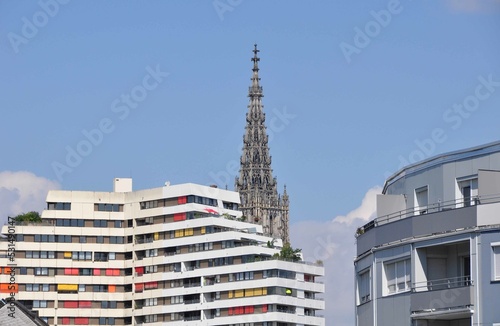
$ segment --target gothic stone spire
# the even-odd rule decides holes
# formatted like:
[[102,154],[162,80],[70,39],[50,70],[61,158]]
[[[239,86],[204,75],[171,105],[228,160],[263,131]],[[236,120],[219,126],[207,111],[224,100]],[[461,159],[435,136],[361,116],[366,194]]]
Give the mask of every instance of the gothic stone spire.
[[288,213],[289,209],[288,196],[285,191],[283,197],[278,194],[276,178],[272,176],[271,160],[265,123],[265,116],[262,103],[263,91],[260,85],[259,70],[258,64],[260,60],[258,56],[259,51],[255,43],[254,50],[252,76],[249,91],[249,99],[248,111],[246,115],[246,125],[243,140],[243,149],[240,161],[240,175],[236,179],[235,188],[241,195],[241,209],[249,221],[263,225],[264,232],[276,238],[280,238],[285,242],[289,242],[289,230]]

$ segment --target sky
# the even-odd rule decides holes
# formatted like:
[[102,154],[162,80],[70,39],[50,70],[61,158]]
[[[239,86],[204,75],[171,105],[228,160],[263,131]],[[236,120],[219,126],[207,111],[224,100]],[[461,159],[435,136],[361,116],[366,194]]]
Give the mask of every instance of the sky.
[[43,0],[39,1],[0,1],[0,219],[30,210],[42,210],[48,189],[111,191],[114,177],[132,177],[135,189],[161,187],[167,180],[172,184],[191,182],[233,189],[242,146],[252,65],[253,46],[256,42],[260,50],[260,75],[274,172],[281,190],[285,183],[290,197],[292,246],[302,248],[306,260],[322,260],[326,268],[326,325],[352,325],[354,321],[353,261],[355,249],[354,230],[376,215],[375,198],[387,177],[403,166],[442,153],[499,140],[500,96],[500,0],[460,0],[288,1],[230,0],[198,1],[113,1]]

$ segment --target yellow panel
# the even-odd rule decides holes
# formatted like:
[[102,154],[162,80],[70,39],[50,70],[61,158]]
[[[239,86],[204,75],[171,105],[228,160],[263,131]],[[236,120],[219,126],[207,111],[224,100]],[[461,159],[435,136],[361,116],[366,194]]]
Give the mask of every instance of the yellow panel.
[[185,236],[190,236],[194,235],[194,233],[193,228],[187,228],[189,229],[185,229]]
[[254,296],[261,296],[263,293],[262,288],[258,288],[254,289]]
[[228,298],[233,298],[234,294],[234,290],[233,292],[232,290],[228,292]]
[[249,297],[254,296],[254,289],[246,289],[245,292],[245,297]]
[[267,288],[262,288],[263,292],[262,295],[267,295]]
[[71,258],[72,256],[72,252],[64,252],[64,258]]
[[235,290],[235,294],[234,297],[236,298],[243,297],[244,295],[244,290],[242,289],[240,290]]
[[184,230],[176,230],[175,232],[175,236],[176,238],[179,237],[183,237],[184,235]]
[[159,234],[160,233],[156,232],[154,234],[154,240],[159,240]]
[[206,232],[206,227],[201,227],[201,234],[205,234]]
[[78,284],[58,284],[57,290],[69,291],[77,291],[78,289]]

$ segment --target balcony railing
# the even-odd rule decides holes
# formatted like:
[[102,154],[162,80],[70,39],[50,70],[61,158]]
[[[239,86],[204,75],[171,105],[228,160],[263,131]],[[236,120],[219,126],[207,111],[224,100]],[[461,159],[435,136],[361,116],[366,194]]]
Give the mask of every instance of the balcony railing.
[[472,286],[474,282],[470,278],[470,276],[459,276],[459,277],[431,280],[413,283],[412,286],[412,292],[439,290],[455,288],[459,287]]
[[384,224],[407,218],[409,217],[427,214],[456,209],[473,206],[480,205],[483,203],[495,203],[500,202],[500,194],[494,194],[496,195],[478,196],[472,196],[466,200],[462,199],[433,203],[429,204],[424,207],[412,207],[407,209],[394,212],[386,215],[380,216],[358,228],[355,236],[357,237],[363,234],[369,230]]

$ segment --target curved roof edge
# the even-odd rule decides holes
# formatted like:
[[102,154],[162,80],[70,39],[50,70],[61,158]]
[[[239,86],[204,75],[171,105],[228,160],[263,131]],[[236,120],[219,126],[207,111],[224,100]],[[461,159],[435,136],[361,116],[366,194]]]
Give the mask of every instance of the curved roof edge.
[[384,194],[389,186],[401,178],[435,166],[451,162],[485,155],[497,152],[500,152],[500,141],[497,141],[489,143],[465,149],[450,152],[437,155],[402,168],[386,179],[382,192]]

